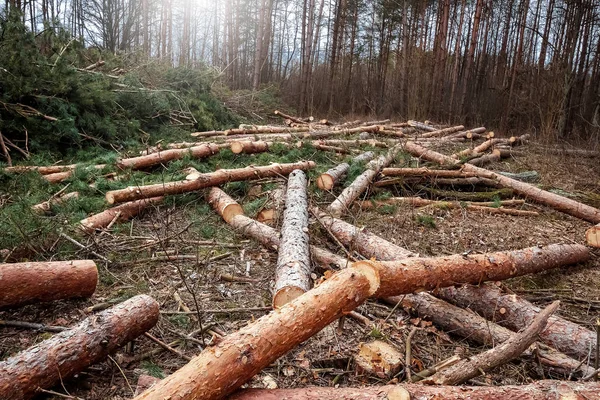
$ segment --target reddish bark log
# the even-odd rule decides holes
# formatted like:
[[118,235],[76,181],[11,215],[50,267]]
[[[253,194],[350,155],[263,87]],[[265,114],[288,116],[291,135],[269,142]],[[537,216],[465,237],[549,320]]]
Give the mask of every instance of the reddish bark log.
[[124,203],[118,206],[106,210],[100,213],[91,216],[80,221],[80,225],[84,231],[91,233],[98,229],[104,229],[115,219],[120,222],[126,221],[136,216],[149,206],[152,205],[158,204],[163,201],[163,197],[155,197],[153,198],[143,199]]
[[[331,190],[347,173],[350,167],[349,163],[342,163],[335,167],[330,169],[324,173],[320,175],[317,179],[317,185],[320,189],[325,190]],[[373,159],[375,155],[373,152],[366,152],[358,156],[353,159],[353,163],[356,162],[365,162],[369,161]]]
[[[470,308],[488,319],[508,328],[517,331],[530,324],[533,319],[541,310],[526,300],[514,294],[505,294],[497,287],[490,285],[482,285],[478,287],[467,285],[460,288],[449,288],[440,290],[439,297],[459,306]],[[586,359],[592,348],[591,357],[595,359],[596,333],[579,325],[557,316],[552,316],[548,325],[540,334],[540,341],[566,354],[579,359]]]
[[117,161],[117,166],[122,169],[130,168],[135,170],[138,169],[142,169],[183,158],[188,155],[194,158],[205,158],[218,153],[221,147],[214,144],[205,144],[198,146],[182,149],[172,149],[158,152],[143,156],[124,159]]
[[83,370],[89,366],[101,361],[120,347],[134,339],[153,327],[157,323],[159,315],[159,304],[149,296],[139,295],[109,309],[88,318],[81,323],[7,359],[0,363],[0,399],[27,399],[33,397],[40,388],[49,388]]
[[76,168],[77,164],[72,164],[70,165],[65,165],[43,166],[22,166],[8,167],[4,169],[6,172],[23,173],[27,172],[36,171],[40,173],[41,175],[45,175],[63,172],[73,170]]
[[424,138],[441,137],[461,131],[465,128],[462,124],[457,126],[451,127],[432,131],[419,135],[419,138]]
[[198,179],[191,181],[177,181],[160,184],[141,186],[134,186],[119,190],[106,192],[106,198],[109,204],[121,202],[161,196],[171,194],[178,194],[193,191],[212,186],[220,185],[226,182],[257,179],[274,176],[287,175],[295,169],[299,169],[304,170],[314,168],[315,163],[311,161],[301,161],[301,162],[286,164],[274,164],[267,166],[262,166],[256,167],[252,166],[238,169],[223,169],[210,173],[202,174]]
[[74,261],[36,262],[0,264],[0,308],[38,302],[42,302],[79,297],[88,297],[92,295],[97,287],[98,273],[95,262],[88,260],[76,260]]

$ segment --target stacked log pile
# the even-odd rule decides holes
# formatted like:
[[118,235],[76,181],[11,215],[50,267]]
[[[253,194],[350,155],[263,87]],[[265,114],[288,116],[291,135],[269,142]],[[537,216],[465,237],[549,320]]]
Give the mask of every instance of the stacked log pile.
[[[463,126],[437,127],[415,121],[396,125],[387,120],[333,125],[330,121],[295,117],[276,111],[287,126],[245,126],[224,131],[195,132],[196,141],[147,149],[142,156],[117,161],[120,169],[145,169],[183,157],[204,158],[229,148],[236,155],[271,151],[276,143],[286,147],[302,146],[305,139],[314,150],[351,154],[345,162],[316,174],[312,183],[308,172],[321,166],[310,160],[203,172],[193,171],[186,180],[130,187],[105,193],[107,204],[122,203],[81,221],[80,226],[88,235],[134,217],[150,205],[159,205],[165,196],[206,189],[208,203],[237,233],[254,239],[278,255],[273,270],[273,311],[203,349],[184,366],[137,395],[134,399],[217,399],[232,395],[237,399],[274,398],[419,398],[519,398],[549,399],[553,390],[587,398],[599,398],[597,382],[541,381],[524,386],[456,387],[515,359],[541,366],[548,375],[590,380],[599,373],[592,365],[597,349],[597,334],[558,315],[558,301],[541,310],[522,298],[501,292],[494,282],[587,262],[592,254],[582,244],[554,244],[480,254],[470,253],[425,257],[343,219],[355,210],[371,210],[386,207],[438,208],[490,213],[517,218],[537,218],[545,209],[531,210],[527,200],[597,225],[587,230],[587,243],[599,248],[600,210],[519,180],[527,175],[507,175],[482,167],[515,156],[511,148],[529,143],[528,135],[502,139],[480,127],[469,130]],[[394,360],[393,377],[404,371],[407,384],[369,388],[308,388],[265,391],[239,388],[265,368],[334,321],[351,314],[371,297],[430,320],[441,329],[493,348],[471,357],[459,357],[432,367],[426,375],[411,376],[409,338],[406,345],[408,363],[386,346],[386,356]],[[94,363],[153,327],[158,319],[158,303],[146,296],[137,296],[0,363],[0,398],[27,398]],[[55,263],[0,264],[0,307],[13,307],[34,302],[90,296],[96,288],[97,268],[91,260]],[[272,215],[262,221],[282,220],[280,230],[246,216],[242,207],[220,187],[226,183],[277,177],[288,181],[278,192],[281,199],[272,202]],[[465,187],[496,195],[501,190],[524,198],[467,202],[443,198],[464,191]],[[316,244],[310,227],[326,232],[345,255],[341,256]],[[76,166],[30,167],[42,174],[70,174]],[[311,204],[311,189],[320,190],[332,200],[321,208]],[[436,145],[449,143],[469,146],[448,156],[433,149]],[[400,187],[410,195],[403,197],[372,198],[372,194]],[[360,370],[370,373],[369,360],[378,358],[363,350]],[[399,154],[413,156],[402,168],[397,167]],[[422,197],[423,187],[431,189],[428,197]],[[332,136],[349,138],[315,141]],[[316,272],[328,270],[320,280]],[[437,187],[453,188],[447,191],[437,191]],[[44,364],[59,366],[44,370]]]

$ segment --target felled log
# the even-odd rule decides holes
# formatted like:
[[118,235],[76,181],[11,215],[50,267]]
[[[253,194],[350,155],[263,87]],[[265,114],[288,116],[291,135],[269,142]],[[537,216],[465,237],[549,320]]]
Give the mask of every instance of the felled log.
[[179,181],[141,186],[132,186],[121,190],[107,191],[106,198],[109,204],[167,195],[172,194],[178,194],[193,191],[212,186],[219,185],[227,182],[257,179],[274,176],[286,175],[297,169],[305,170],[315,167],[315,163],[311,161],[301,161],[301,162],[282,164],[274,164],[267,166],[250,166],[245,168],[235,169],[223,169],[210,173],[203,174],[195,180],[191,181]]
[[327,207],[327,211],[332,215],[338,217],[342,215],[350,206],[352,202],[368,189],[369,186],[383,168],[389,165],[394,159],[400,148],[399,146],[395,146],[385,155],[380,156],[378,159],[370,161],[367,165],[366,170],[353,181],[349,186],[345,188],[339,196]]
[[362,255],[370,259],[385,260],[393,260],[419,256],[414,253],[392,243],[364,229],[360,229],[355,226],[344,221],[330,216],[314,208],[313,213],[325,228],[331,234],[345,246],[352,250],[356,250]]
[[208,157],[217,153],[220,151],[220,146],[210,143],[183,149],[171,149],[158,152],[143,156],[128,158],[117,161],[117,166],[122,169],[130,168],[135,170],[142,169],[183,158],[188,155],[193,158],[203,158]]
[[472,139],[474,140],[480,138],[482,133],[485,133],[486,129],[485,127],[479,127],[477,128],[476,128],[447,135],[439,139],[441,141],[446,141],[449,139],[459,138]]
[[579,382],[544,380],[526,385],[504,386],[435,386],[416,384],[399,384],[383,386],[373,386],[360,388],[342,387],[309,387],[293,389],[243,389],[231,396],[228,400],[340,400],[380,400],[384,399],[393,400],[427,399],[462,400],[487,400],[510,399],[533,400],[567,400],[565,398],[598,400],[599,382]]
[[323,139],[318,141],[318,144],[344,147],[361,146],[365,145],[366,146],[385,148],[387,148],[390,146],[386,142],[373,139],[358,139],[354,140],[344,139]]
[[[382,200],[369,200],[358,202],[360,209],[371,209],[387,205],[410,205],[416,207],[423,207],[432,205],[441,207],[442,208],[450,202],[426,199],[418,197],[393,197]],[[468,202],[464,205],[472,205],[488,207],[501,206],[517,206],[525,204],[525,200],[515,199],[510,200],[502,200],[498,202],[491,201],[489,202]]]
[[484,154],[476,158],[471,159],[470,158],[469,163],[476,166],[482,166],[496,162],[501,160],[501,152],[495,150],[491,153]]
[[590,257],[589,250],[584,245],[556,244],[539,247],[531,247],[519,250],[481,254],[457,255],[429,258],[411,258],[394,261],[358,261],[352,265],[370,264],[378,270],[381,283],[375,297],[386,297],[406,293],[431,290],[437,288],[455,285],[461,282],[468,282],[479,283],[485,281],[496,281],[555,268],[587,261]]
[[43,214],[44,213],[49,213],[53,205],[58,205],[72,199],[75,199],[79,197],[79,192],[70,192],[58,197],[54,197],[48,200],[38,204],[32,206],[32,210],[37,213]]
[[311,270],[308,229],[308,211],[307,178],[303,171],[295,170],[289,175],[286,196],[278,255],[275,274],[275,286],[273,300],[273,308],[279,308],[309,290],[311,285]]
[[419,135],[419,139],[426,138],[441,137],[461,131],[465,128],[462,124],[457,126],[450,127],[448,128],[440,129],[432,131]]
[[403,365],[403,355],[398,352],[392,345],[380,340],[375,340],[368,343],[360,343],[358,353],[355,357],[355,361],[358,373],[361,375],[363,371],[370,374],[375,375],[383,379],[390,379],[399,372]]
[[291,133],[308,132],[310,127],[294,127],[292,128],[288,127],[266,126],[252,126],[248,127],[243,127],[225,130],[222,134],[226,136],[233,135],[251,135],[255,134],[282,133]]
[[159,304],[149,296],[139,295],[109,309],[88,318],[78,325],[17,354],[0,363],[0,399],[28,399],[36,395],[38,388],[49,388],[76,374],[89,366],[104,360],[107,356],[153,327],[157,323],[159,316]]
[[269,198],[267,202],[266,207],[259,211],[256,218],[258,222],[277,225],[281,218],[282,213],[285,205],[285,201],[286,187],[282,185],[269,193]]
[[[437,326],[445,331],[464,338],[472,342],[484,345],[494,345],[505,342],[515,333],[470,311],[453,305],[443,300],[437,298],[427,293],[419,293],[393,297],[382,299],[387,303],[394,306],[399,304],[408,311],[415,313],[420,317],[429,319]],[[534,346],[537,359],[544,367],[547,372],[554,376],[559,375],[568,376],[575,371],[584,376],[589,375],[594,369],[556,350],[538,342]]]
[[40,173],[41,175],[45,175],[63,172],[73,170],[76,168],[77,164],[73,164],[69,165],[64,165],[42,166],[20,166],[8,167],[4,169],[5,172],[9,172],[20,173],[30,172],[34,171]]
[[318,150],[324,151],[328,151],[341,154],[354,154],[358,152],[359,152],[359,150],[336,146],[322,144],[318,141],[312,141],[311,144],[312,147]]
[[382,168],[382,175],[394,177],[398,176],[409,177],[421,177],[444,178],[457,178],[474,177],[477,175],[470,173],[466,173],[460,170],[439,170],[431,169],[424,167],[419,168]]
[[543,152],[552,154],[567,155],[586,158],[591,158],[600,157],[600,152],[594,150],[578,149],[558,148],[554,147],[542,146],[537,148]]
[[[254,238],[270,250],[278,250],[280,243],[280,236],[278,231],[268,226],[243,215],[243,210],[239,204],[219,188],[212,187],[207,196],[207,200],[216,211],[222,216],[224,220],[243,235]],[[349,264],[347,260],[319,247],[310,245],[311,258],[321,264],[324,268],[329,269],[331,265],[341,268],[345,268]]]
[[278,110],[276,110],[275,109],[274,114],[298,124],[306,124],[308,123],[304,121],[300,118],[298,118],[285,114]]
[[[600,223],[600,210],[595,208],[573,200],[538,188],[529,184],[515,180],[483,168],[480,168],[467,163],[463,165],[462,170],[466,172],[472,172],[482,177],[492,179],[504,186],[512,189],[517,193],[536,202],[550,207],[565,213],[596,224]],[[426,149],[412,142],[407,142],[403,148],[412,154],[434,162],[453,165],[458,162],[450,157],[431,150]]]
[[[320,175],[317,179],[317,185],[320,189],[325,190],[331,190],[347,173],[350,167],[349,163],[342,163],[335,167],[330,169],[324,173]],[[367,162],[373,159],[376,155],[372,152],[366,152],[353,158],[352,163],[358,163]]]
[[497,198],[503,199],[512,198],[515,192],[510,188],[502,188],[497,190],[491,191],[466,192],[462,191],[444,190],[429,186],[421,185],[417,185],[414,187],[420,191],[429,193],[438,198],[444,198],[463,201],[469,201],[473,202],[482,201],[492,201]]
[[217,345],[206,349],[185,366],[134,399],[159,399],[168,398],[172,400],[195,399],[215,399],[222,398],[231,393],[257,373],[288,351],[309,338],[330,323],[355,308],[363,302],[376,290],[378,282],[376,273],[370,266],[346,269],[332,275],[328,280],[297,298],[230,335]]
[[540,176],[538,172],[536,171],[526,171],[519,173],[514,173],[499,171],[494,171],[499,174],[510,178],[516,180],[524,182],[537,182],[540,180]]
[[162,195],[158,197],[148,198],[124,203],[88,217],[80,221],[80,225],[84,231],[91,233],[99,229],[105,229],[114,219],[116,223],[126,221],[136,216],[149,206],[152,205],[159,204],[163,199]]
[[586,240],[588,244],[589,245],[593,247],[600,247],[600,224],[595,226],[594,226],[586,231]]
[[[278,144],[285,147],[292,147],[292,144],[285,142],[277,142],[255,141],[233,141],[230,146],[233,153],[236,154],[244,153],[245,154],[254,154],[269,151],[274,144]],[[296,147],[302,147],[302,141],[295,144]]]
[[409,119],[408,123],[410,126],[415,128],[429,132],[435,131],[438,130],[438,129],[430,125],[416,121],[410,120]]
[[454,385],[461,384],[469,380],[510,361],[515,358],[519,357],[529,346],[535,342],[539,333],[546,325],[550,317],[558,308],[560,302],[556,301],[540,312],[524,330],[514,334],[507,340],[487,351],[463,360],[421,381],[425,384],[448,385]]
[[470,156],[476,154],[483,154],[489,149],[493,146],[501,143],[505,143],[508,141],[504,139],[488,139],[488,140],[477,146],[473,148],[466,149],[455,154],[451,157],[458,159]]
[[73,261],[36,262],[0,264],[0,308],[18,306],[31,303],[41,302],[80,297],[88,297],[92,295],[97,287],[98,273],[95,262],[88,260],[75,260]]
[[[482,315],[486,318],[512,330],[519,330],[530,324],[533,319],[541,310],[526,300],[516,295],[502,293],[500,289],[492,285],[482,285],[478,287],[468,285],[460,288],[451,288],[440,290],[438,295],[445,300],[462,307],[468,307]],[[590,353],[592,358],[595,358],[596,334],[590,330],[557,316],[552,316],[548,325],[540,334],[540,341],[566,354],[579,359],[586,359]]]

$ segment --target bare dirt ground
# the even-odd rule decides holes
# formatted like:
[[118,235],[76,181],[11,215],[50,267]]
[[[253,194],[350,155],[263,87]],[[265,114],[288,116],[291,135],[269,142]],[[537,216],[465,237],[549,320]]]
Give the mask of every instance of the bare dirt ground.
[[[177,207],[161,206],[115,231],[90,239],[90,248],[114,261],[110,264],[98,262],[101,278],[98,290],[91,299],[27,306],[17,310],[0,312],[0,318],[66,326],[74,324],[89,315],[85,308],[104,302],[117,302],[139,293],[149,294],[161,304],[161,319],[151,333],[189,357],[196,355],[203,347],[219,340],[219,336],[232,332],[268,312],[276,254],[237,234],[204,204],[203,197],[199,194],[187,204]],[[372,320],[370,328],[350,318],[336,322],[256,376],[248,385],[259,387],[343,386],[378,385],[388,381],[358,373],[353,360],[359,343],[381,337],[404,354],[406,337],[413,327],[419,328],[412,340],[412,368],[416,371],[429,367],[455,353],[475,354],[485,349],[439,329],[429,322],[373,300],[359,308],[358,312]],[[584,243],[584,232],[591,224],[541,206],[527,204],[524,209],[540,211],[539,217],[525,217],[489,215],[457,209],[449,210],[399,207],[392,213],[355,211],[345,219],[399,245],[426,256],[506,250],[553,243]],[[171,374],[187,362],[142,336],[132,346],[55,387],[56,392],[87,399],[131,399],[139,375],[143,373],[161,377]],[[504,282],[506,289],[519,293],[541,306],[557,299],[562,300],[560,315],[592,328],[600,312],[600,253],[596,250],[590,262]],[[596,178],[600,173],[598,160],[545,154],[532,146],[530,155],[494,164],[491,169],[507,171],[537,170],[541,175],[543,188],[561,190],[591,205],[600,206],[600,186]],[[545,377],[536,363],[517,360],[475,380],[477,384],[520,384]],[[47,338],[51,334],[3,327],[0,331],[0,360]],[[342,255],[343,251],[316,225],[311,230],[312,241]],[[244,283],[223,281],[221,274],[250,277],[254,282]],[[313,194],[313,203],[325,204],[333,200],[334,194]],[[191,339],[182,338],[202,327],[206,332]],[[194,259],[168,260],[166,256],[189,255]],[[185,313],[185,307],[202,310],[198,313]],[[252,200],[246,195],[237,199],[244,204]],[[150,351],[154,352],[143,360],[134,359]],[[402,382],[406,375],[401,371],[395,379]],[[394,188],[397,193],[409,195],[400,188]],[[174,293],[179,293],[182,303],[176,300]],[[316,268],[315,279],[323,272]]]

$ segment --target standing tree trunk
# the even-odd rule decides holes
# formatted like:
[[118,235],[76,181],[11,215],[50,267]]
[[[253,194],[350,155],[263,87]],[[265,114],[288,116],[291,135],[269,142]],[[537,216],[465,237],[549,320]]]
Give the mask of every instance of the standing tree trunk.
[[122,346],[131,341],[153,327],[159,319],[159,304],[149,296],[139,295],[109,309],[88,318],[78,325],[13,356],[0,363],[0,399],[28,399],[38,394],[38,388],[50,388],[90,366],[103,360]]
[[98,271],[95,263],[90,260],[76,260],[72,261],[35,262],[0,264],[0,308],[18,306],[31,303],[42,302],[79,297],[90,297],[95,291],[98,279]]
[[307,179],[303,171],[295,170],[289,176],[286,194],[286,199],[281,232],[281,236],[275,275],[275,289],[273,299],[273,308],[279,308],[301,295],[310,289],[311,283],[311,271],[308,229],[308,212]]

